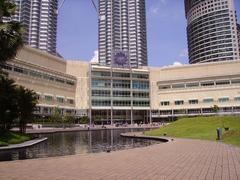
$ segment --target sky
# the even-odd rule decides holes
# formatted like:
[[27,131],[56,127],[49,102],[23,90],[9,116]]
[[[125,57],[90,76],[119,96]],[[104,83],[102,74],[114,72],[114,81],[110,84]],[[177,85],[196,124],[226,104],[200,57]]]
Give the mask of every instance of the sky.
[[[148,64],[151,66],[156,66],[158,67],[181,63],[182,64],[187,64],[188,62],[186,27],[186,22],[184,8],[184,0],[145,0],[146,4],[147,35],[148,59]],[[59,12],[58,19],[57,46],[57,50],[65,59],[89,61],[96,58],[96,51],[98,48],[98,19],[97,14],[90,0],[66,0]],[[237,15],[239,18],[238,22],[240,22],[240,0],[235,0],[235,7],[237,11]]]

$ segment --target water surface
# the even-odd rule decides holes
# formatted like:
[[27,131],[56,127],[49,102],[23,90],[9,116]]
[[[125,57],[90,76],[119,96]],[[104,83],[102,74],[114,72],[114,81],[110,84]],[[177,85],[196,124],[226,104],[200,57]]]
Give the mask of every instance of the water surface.
[[14,150],[0,151],[0,161],[5,161],[23,159],[31,159],[36,158],[49,157],[69,155],[91,153],[105,152],[108,150],[114,151],[119,150],[148,146],[153,144],[162,143],[158,141],[139,139],[125,138],[120,136],[121,133],[133,131],[144,131],[137,129],[121,129],[117,130],[105,130],[89,131],[67,132],[48,134],[40,134],[36,136],[43,137],[48,137],[48,140],[39,144],[35,145],[31,147]]

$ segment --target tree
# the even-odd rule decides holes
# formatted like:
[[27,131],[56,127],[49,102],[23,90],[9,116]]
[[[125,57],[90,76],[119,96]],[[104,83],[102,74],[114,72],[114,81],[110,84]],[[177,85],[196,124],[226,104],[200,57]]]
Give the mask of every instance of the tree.
[[75,117],[69,113],[65,113],[62,119],[63,127],[65,127],[66,122],[69,126],[75,123]]
[[20,131],[21,133],[25,133],[26,129],[26,125],[33,116],[33,113],[37,103],[37,96],[35,92],[31,90],[27,89],[22,86],[18,86],[16,89],[16,91],[18,99],[18,111],[19,125]]
[[17,118],[18,113],[17,112],[17,105],[18,99],[15,91],[16,87],[16,86],[13,80],[9,79],[8,79],[6,75],[0,74],[0,127],[2,131],[5,131],[10,129],[14,119]]
[[217,114],[219,111],[219,107],[216,105],[215,104],[212,108],[213,112]]
[[[0,63],[4,63],[9,60],[15,57],[18,49],[23,46],[23,38],[22,38],[24,31],[23,27],[20,22],[11,21],[11,16],[15,14],[16,9],[16,5],[12,2],[8,0],[0,0]],[[10,19],[5,22],[3,22],[3,17]]]
[[62,120],[61,109],[57,107],[56,106],[53,110],[53,113],[50,118],[53,124],[54,123],[60,122],[61,124]]

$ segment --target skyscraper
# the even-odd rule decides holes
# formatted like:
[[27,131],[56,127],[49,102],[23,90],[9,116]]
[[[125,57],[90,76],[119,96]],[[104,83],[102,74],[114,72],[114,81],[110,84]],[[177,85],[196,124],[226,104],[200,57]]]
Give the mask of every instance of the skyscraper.
[[233,0],[185,0],[185,7],[187,22],[188,49],[189,53],[189,63],[199,63],[219,61],[239,59],[238,43],[237,34],[237,21],[235,9]]
[[238,39],[239,51],[239,55],[240,53],[240,24],[237,24],[237,33]]
[[148,65],[147,54],[146,25],[145,0],[99,0],[99,60],[100,64],[104,65],[121,66],[126,66],[127,63],[132,67],[137,67],[144,66]]
[[57,16],[58,0],[14,0],[14,1],[18,7],[17,13],[13,16],[13,20],[22,22],[25,27],[25,32],[24,39],[25,43],[35,48],[54,54],[56,54],[56,45],[57,23]]

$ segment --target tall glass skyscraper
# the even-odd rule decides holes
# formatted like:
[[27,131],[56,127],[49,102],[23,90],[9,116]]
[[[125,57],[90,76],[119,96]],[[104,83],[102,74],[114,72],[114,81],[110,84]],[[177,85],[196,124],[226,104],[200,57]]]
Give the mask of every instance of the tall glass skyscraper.
[[240,53],[240,24],[237,24],[237,33],[238,39],[239,51],[239,55]]
[[113,66],[126,66],[137,67],[144,66],[148,65],[147,54],[146,25],[145,0],[99,0],[99,60],[100,64],[104,65]]
[[25,27],[25,34],[24,39],[25,43],[35,48],[54,54],[56,54],[56,45],[57,23],[57,16],[58,0],[14,0],[18,8],[17,13],[13,16],[13,20],[22,22]]
[[237,21],[235,9],[233,0],[185,0],[185,7],[187,22],[188,49],[189,53],[189,63],[199,63],[219,61],[239,59],[239,51],[237,33]]

